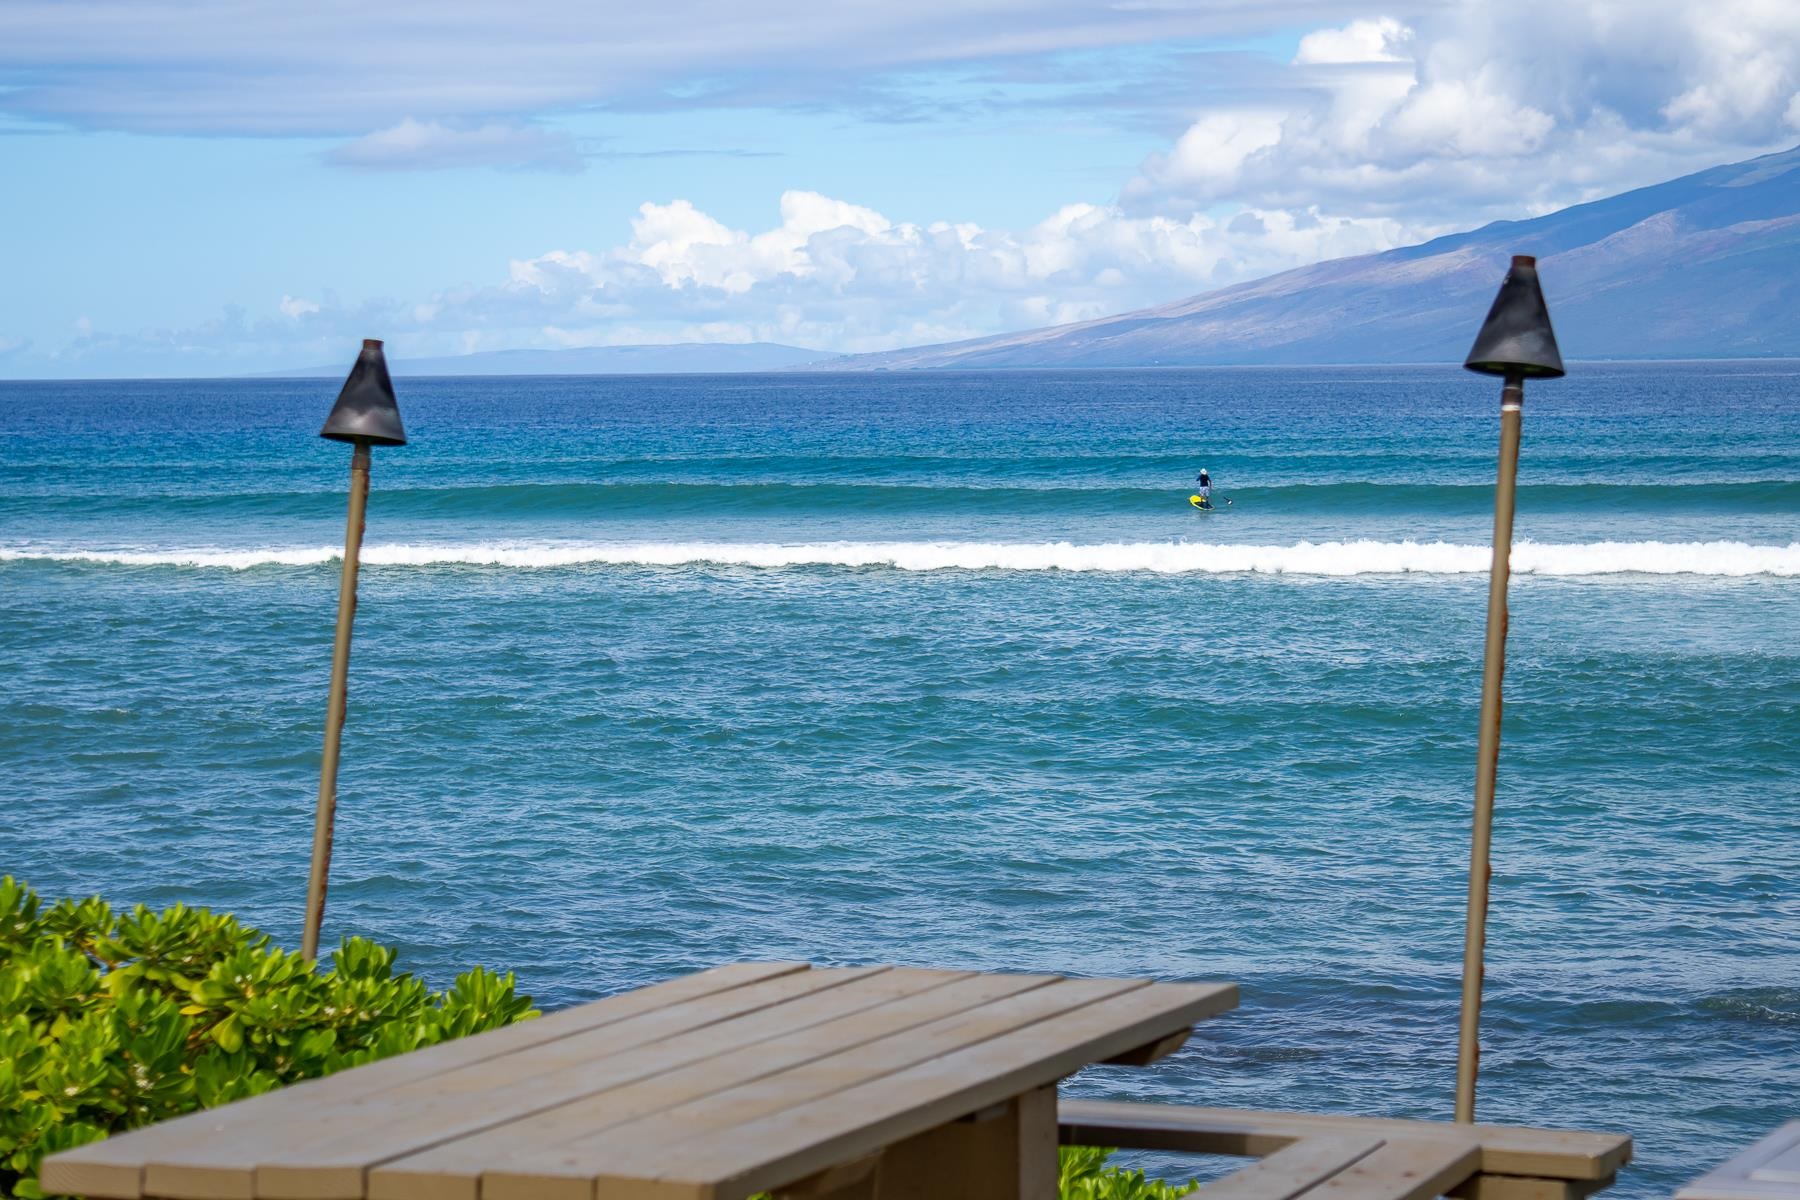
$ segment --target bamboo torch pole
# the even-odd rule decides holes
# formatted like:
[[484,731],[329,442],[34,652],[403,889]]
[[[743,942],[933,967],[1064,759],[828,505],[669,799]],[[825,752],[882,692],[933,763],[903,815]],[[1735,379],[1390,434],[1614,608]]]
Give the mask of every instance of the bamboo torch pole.
[[370,476],[372,445],[401,446],[406,440],[380,341],[367,339],[319,436],[353,445],[350,487],[335,636],[301,952],[306,961],[316,961],[324,913],[333,840],[342,731],[347,711],[347,680]]
[[323,917],[333,839],[341,735],[347,707],[347,677],[356,604],[360,554],[364,533],[371,458],[367,441],[356,442],[351,463],[351,481],[331,676],[326,716],[322,760],[301,953],[306,960],[315,961]]
[[1501,428],[1479,730],[1474,813],[1463,968],[1458,1061],[1454,1119],[1465,1124],[1474,1120],[1475,1085],[1479,1062],[1479,1023],[1484,975],[1484,955],[1489,894],[1491,838],[1500,741],[1511,544],[1515,509],[1516,476],[1522,421],[1523,381],[1517,375],[1507,377],[1502,393]]

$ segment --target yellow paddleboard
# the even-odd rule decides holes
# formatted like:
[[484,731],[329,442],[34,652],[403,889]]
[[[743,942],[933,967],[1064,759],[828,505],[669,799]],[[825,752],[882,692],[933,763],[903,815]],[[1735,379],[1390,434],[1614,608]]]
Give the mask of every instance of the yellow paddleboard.
[[1200,510],[1207,511],[1211,510],[1213,506],[1208,499],[1197,494],[1190,495],[1190,502],[1193,507]]

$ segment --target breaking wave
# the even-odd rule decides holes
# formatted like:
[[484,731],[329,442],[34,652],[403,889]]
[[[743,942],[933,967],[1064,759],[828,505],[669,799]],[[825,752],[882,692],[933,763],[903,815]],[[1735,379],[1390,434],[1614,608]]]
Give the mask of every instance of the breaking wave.
[[[363,563],[379,567],[496,567],[522,569],[605,567],[887,568],[908,571],[960,570],[1252,574],[1340,577],[1371,575],[1469,575],[1488,571],[1488,546],[1439,542],[1353,540],[1285,545],[1173,542],[1077,544],[1068,542],[830,542],[786,544],[721,542],[374,544],[364,548]],[[1514,545],[1511,565],[1515,574],[1560,577],[1615,575],[1800,578],[1800,541],[1783,546],[1726,541],[1671,543],[1642,541],[1571,544],[1521,542]],[[147,549],[14,548],[0,548],[0,563],[51,562],[144,567],[160,566],[238,570],[272,566],[303,567],[330,563],[340,556],[335,547]]]

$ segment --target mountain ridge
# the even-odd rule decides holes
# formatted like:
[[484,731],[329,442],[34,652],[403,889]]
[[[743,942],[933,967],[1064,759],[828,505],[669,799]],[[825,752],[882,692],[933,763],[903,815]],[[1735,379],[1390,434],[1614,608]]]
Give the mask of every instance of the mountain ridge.
[[861,370],[1389,363],[1458,360],[1467,349],[1512,253],[1535,254],[1564,354],[1574,358],[1700,358],[1800,356],[1800,146],[1521,220],[1501,221],[1394,250],[1322,262],[1138,310],[1088,321],[948,343],[822,360],[806,369]]

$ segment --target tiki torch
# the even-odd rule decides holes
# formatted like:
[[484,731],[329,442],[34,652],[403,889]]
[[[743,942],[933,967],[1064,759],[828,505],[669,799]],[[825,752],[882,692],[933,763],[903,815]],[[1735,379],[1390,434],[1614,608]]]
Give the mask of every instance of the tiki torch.
[[1478,1041],[1490,872],[1489,857],[1500,737],[1510,558],[1525,378],[1560,378],[1565,372],[1538,279],[1535,257],[1516,256],[1464,365],[1471,371],[1503,377],[1500,440],[1480,716],[1454,1119],[1465,1124],[1473,1121],[1479,1046]]
[[350,490],[338,609],[301,954],[310,962],[316,958],[325,902],[332,845],[341,734],[346,713],[347,677],[370,473],[371,445],[398,446],[407,443],[380,340],[364,340],[362,349],[319,436],[352,444]]

